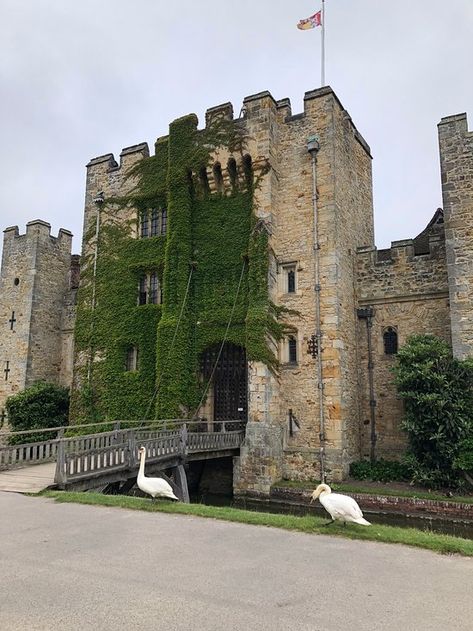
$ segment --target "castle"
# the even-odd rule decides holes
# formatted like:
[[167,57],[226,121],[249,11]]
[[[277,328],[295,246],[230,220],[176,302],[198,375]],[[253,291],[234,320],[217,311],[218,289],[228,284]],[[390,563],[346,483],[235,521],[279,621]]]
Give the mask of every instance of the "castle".
[[[198,416],[210,423],[230,419],[247,421],[245,443],[234,465],[234,490],[240,493],[266,494],[278,478],[339,480],[346,476],[350,462],[367,456],[397,458],[406,446],[399,424],[403,408],[396,394],[391,371],[398,348],[414,333],[432,333],[448,340],[458,358],[471,355],[473,344],[473,135],[468,129],[466,114],[444,118],[438,126],[444,204],[417,238],[393,242],[390,249],[378,250],[374,245],[371,152],[335,93],[328,87],[305,93],[303,113],[293,115],[289,99],[276,101],[268,91],[247,97],[237,120],[229,103],[207,110],[205,128],[199,131],[195,115],[172,122],[167,136],[157,140],[153,157],[144,143],[122,150],[119,165],[111,153],[95,158],[88,163],[82,259],[75,332],[72,420]],[[76,260],[70,255],[70,236],[63,230],[55,240],[44,222],[32,222],[21,237],[16,227],[5,230],[0,299],[3,326],[0,349],[5,375],[0,391],[0,408],[8,395],[39,378],[71,383],[73,301]]]

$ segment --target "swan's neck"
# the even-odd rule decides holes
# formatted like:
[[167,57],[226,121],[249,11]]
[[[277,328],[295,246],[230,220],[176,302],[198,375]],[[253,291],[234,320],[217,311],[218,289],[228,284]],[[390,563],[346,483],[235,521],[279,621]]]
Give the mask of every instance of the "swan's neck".
[[145,461],[146,455],[144,452],[140,454],[140,464],[138,476],[140,477],[144,477]]

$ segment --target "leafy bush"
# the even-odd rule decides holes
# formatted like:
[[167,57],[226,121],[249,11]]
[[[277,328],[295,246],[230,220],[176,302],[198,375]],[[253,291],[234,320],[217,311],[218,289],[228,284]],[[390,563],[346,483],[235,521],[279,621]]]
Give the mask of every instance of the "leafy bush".
[[367,480],[380,482],[403,481],[410,481],[412,477],[412,471],[410,466],[405,463],[380,459],[372,464],[370,461],[363,461],[353,462],[350,466],[350,474],[354,479],[361,480]]
[[445,342],[431,335],[418,335],[409,339],[405,346],[399,350],[397,366],[395,370],[398,391],[405,404],[405,419],[402,425],[408,436],[412,468],[414,481],[436,488],[461,486],[462,471],[453,463],[460,462],[461,444],[467,440],[473,439],[473,361],[469,359],[462,361],[453,357],[450,348]]
[[[69,389],[53,384],[44,382],[37,382],[30,387],[19,393],[8,398],[6,402],[6,407],[8,414],[8,418],[12,431],[18,431],[39,429],[49,427],[63,426],[68,424],[69,398]],[[37,432],[39,433],[16,436],[12,436],[9,440],[10,444],[15,444],[48,440],[55,437],[51,432]]]

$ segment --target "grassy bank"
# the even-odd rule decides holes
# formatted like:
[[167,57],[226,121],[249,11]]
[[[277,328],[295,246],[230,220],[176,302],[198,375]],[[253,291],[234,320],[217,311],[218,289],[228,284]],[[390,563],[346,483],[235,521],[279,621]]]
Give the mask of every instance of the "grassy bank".
[[314,534],[322,534],[347,538],[401,544],[426,549],[445,554],[459,554],[465,556],[473,556],[473,541],[451,536],[411,529],[377,525],[369,527],[358,526],[353,524],[345,527],[339,523],[326,527],[327,519],[311,516],[297,517],[299,516],[253,512],[230,507],[217,507],[198,504],[190,504],[163,502],[156,502],[146,499],[124,496],[116,496],[91,493],[79,493],[55,491],[46,491],[41,495],[55,499],[59,502],[67,502],[157,512],[188,515],[254,525],[271,527]]
[[[418,490],[402,489],[395,488],[381,483],[377,484],[364,485],[362,481],[358,482],[355,481],[350,483],[336,483],[330,486],[334,492],[355,493],[413,498],[414,499],[424,499],[436,501],[464,503],[467,504],[473,504],[473,495],[464,496],[454,495],[450,496],[437,492],[422,491]],[[307,482],[282,480],[274,485],[275,487],[313,490],[320,482]]]

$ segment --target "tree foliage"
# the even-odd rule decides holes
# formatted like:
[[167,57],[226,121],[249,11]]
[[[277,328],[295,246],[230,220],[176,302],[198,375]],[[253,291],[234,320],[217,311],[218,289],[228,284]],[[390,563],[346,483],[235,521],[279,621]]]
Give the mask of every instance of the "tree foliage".
[[435,487],[458,486],[463,478],[461,468],[466,462],[466,451],[464,459],[460,459],[464,443],[473,439],[473,361],[469,359],[462,361],[454,357],[447,343],[440,339],[429,335],[412,336],[398,354],[398,363],[395,369],[397,389],[405,404],[405,419],[402,426],[408,435],[410,454],[416,481]]
[[[9,423],[13,431],[33,430],[42,428],[63,426],[68,424],[69,402],[69,393],[68,389],[54,384],[40,381],[21,392],[8,398],[6,402]],[[14,444],[47,440],[55,437],[49,432],[39,432],[37,433],[11,437],[10,443]]]

